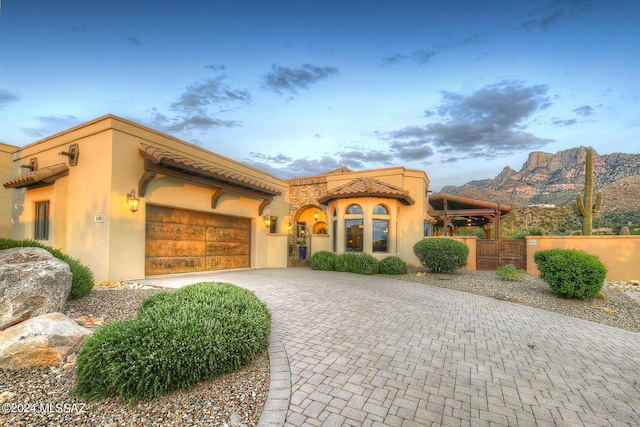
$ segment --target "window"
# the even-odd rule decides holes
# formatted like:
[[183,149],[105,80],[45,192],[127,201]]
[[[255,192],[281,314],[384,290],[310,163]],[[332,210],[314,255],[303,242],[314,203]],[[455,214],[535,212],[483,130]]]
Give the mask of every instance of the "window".
[[349,206],[346,211],[346,214],[363,214],[363,211],[360,205],[356,204],[353,204]]
[[373,249],[372,247],[373,252],[388,252],[389,219],[389,211],[384,205],[377,205],[373,210],[374,219],[373,220]]
[[45,202],[37,202],[35,205],[35,221],[34,240],[49,240],[49,202],[47,201]]
[[346,230],[346,246],[345,244],[346,251],[363,252],[364,223],[363,218],[363,211],[361,206],[357,204],[353,204],[347,207],[346,212],[345,226]]
[[278,218],[273,216],[269,218],[271,218],[271,222],[269,228],[269,233],[277,233],[278,231],[278,227],[277,222],[278,224]]
[[347,219],[346,222],[346,251],[363,252],[363,229],[364,231],[363,219]]

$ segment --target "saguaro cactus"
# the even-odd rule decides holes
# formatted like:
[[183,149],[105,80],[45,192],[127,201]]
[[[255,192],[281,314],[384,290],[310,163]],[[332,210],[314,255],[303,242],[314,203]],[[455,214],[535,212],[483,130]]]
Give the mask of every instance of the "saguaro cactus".
[[582,193],[578,193],[575,201],[573,201],[572,206],[574,213],[582,217],[583,228],[582,235],[592,235],[592,216],[599,211],[602,204],[603,195],[601,190],[597,192],[595,204],[593,201],[593,149],[589,146],[586,153],[585,178],[584,197]]

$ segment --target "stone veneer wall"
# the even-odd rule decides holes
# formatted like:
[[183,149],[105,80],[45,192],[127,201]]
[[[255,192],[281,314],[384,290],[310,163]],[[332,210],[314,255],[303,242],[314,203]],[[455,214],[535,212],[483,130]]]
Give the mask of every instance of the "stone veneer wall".
[[318,206],[317,200],[327,194],[327,181],[325,176],[315,176],[317,177],[301,178],[286,180],[289,185],[290,209],[290,214],[293,218],[301,207],[311,205]]

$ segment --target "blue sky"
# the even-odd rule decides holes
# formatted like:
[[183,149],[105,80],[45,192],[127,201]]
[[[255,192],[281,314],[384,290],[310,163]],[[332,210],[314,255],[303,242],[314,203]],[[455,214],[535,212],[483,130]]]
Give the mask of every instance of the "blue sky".
[[615,152],[640,153],[640,2],[636,0],[548,0],[519,2],[510,0],[424,1],[180,1],[2,0],[0,12],[0,142],[22,146],[108,113],[130,119],[284,178],[317,174],[343,166],[356,170],[402,165],[427,171],[434,190],[478,179],[493,178],[507,165],[519,170],[531,151],[555,152],[582,145],[591,146],[601,155]]

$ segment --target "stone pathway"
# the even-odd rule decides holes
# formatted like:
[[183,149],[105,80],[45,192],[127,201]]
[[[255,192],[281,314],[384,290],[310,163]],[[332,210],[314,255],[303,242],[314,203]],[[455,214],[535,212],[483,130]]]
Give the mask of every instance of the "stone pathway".
[[[235,271],[144,280],[139,283],[176,287],[204,280],[226,281],[252,290],[269,305],[277,338],[272,348],[285,348],[277,355],[278,387],[272,389],[261,425],[282,424],[288,396],[285,426],[410,426],[471,425],[511,426],[515,425],[594,426],[640,425],[640,334],[494,299],[382,277],[291,268]],[[287,397],[286,388],[289,372],[283,372],[288,359],[291,389]]]

